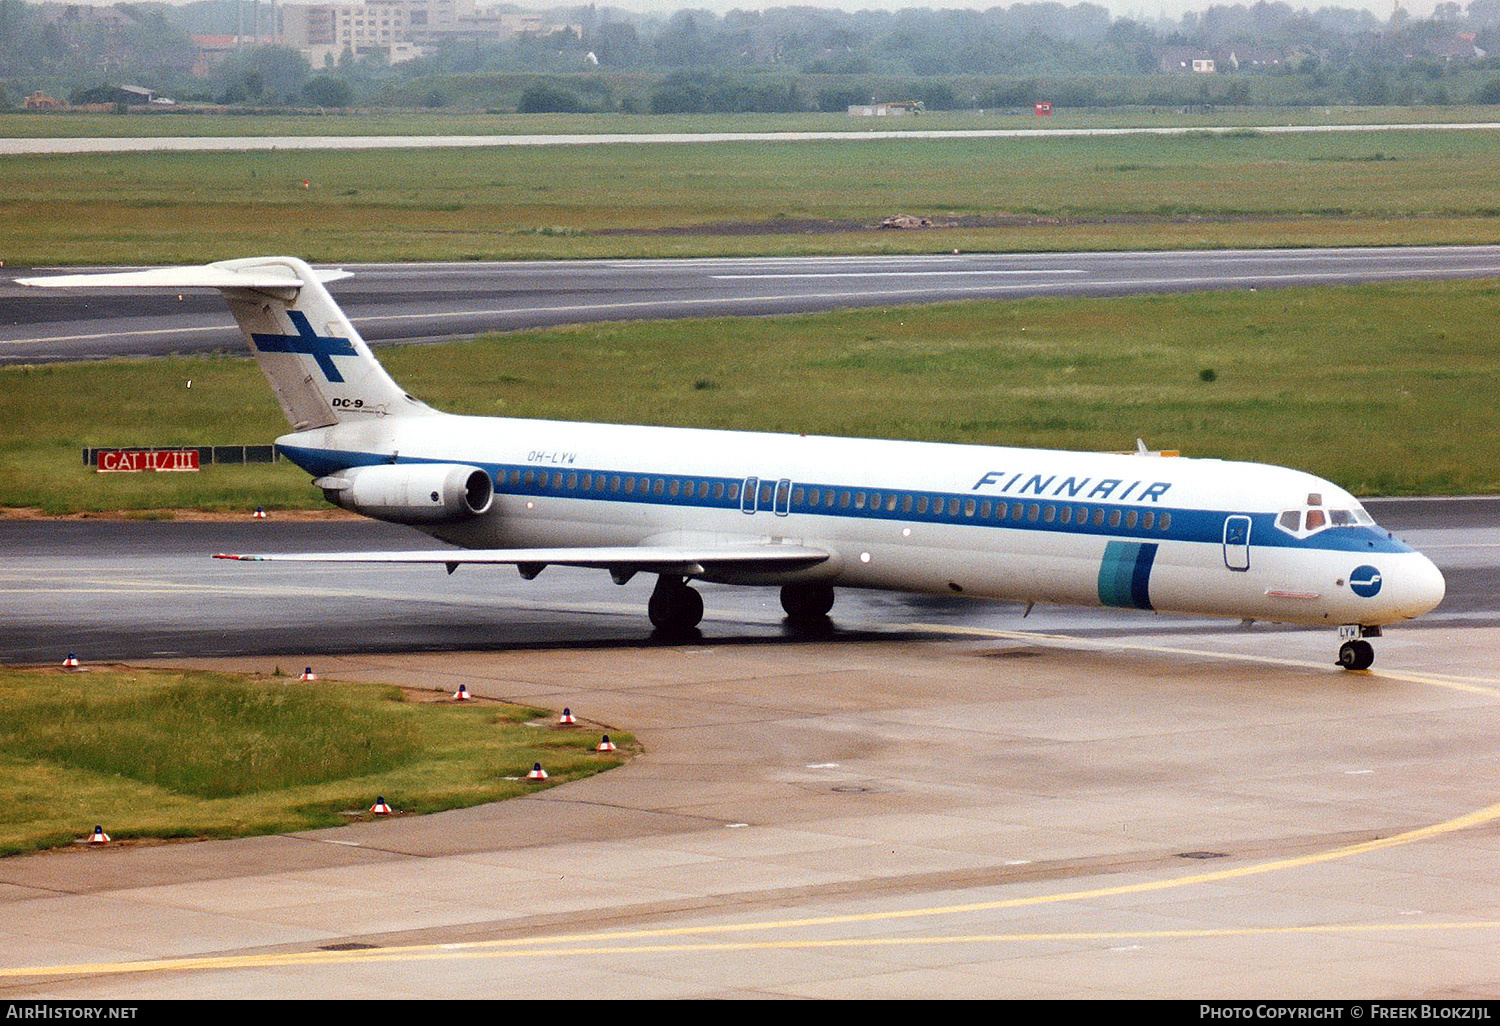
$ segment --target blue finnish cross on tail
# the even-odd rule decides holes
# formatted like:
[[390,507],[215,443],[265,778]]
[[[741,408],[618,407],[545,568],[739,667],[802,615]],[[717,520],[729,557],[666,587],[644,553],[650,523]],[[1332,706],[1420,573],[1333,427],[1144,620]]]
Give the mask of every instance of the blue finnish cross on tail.
[[320,336],[313,329],[304,313],[290,309],[288,315],[297,331],[297,335],[283,335],[264,333],[252,333],[253,342],[260,351],[312,355],[329,382],[344,382],[343,378],[332,360],[332,356],[353,356],[358,355],[350,339],[333,336]]

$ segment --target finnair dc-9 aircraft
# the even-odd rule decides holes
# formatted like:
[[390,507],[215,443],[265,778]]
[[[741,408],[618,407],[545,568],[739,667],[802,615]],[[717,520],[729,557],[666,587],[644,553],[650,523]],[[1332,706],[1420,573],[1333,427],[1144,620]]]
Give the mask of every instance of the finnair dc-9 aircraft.
[[26,286],[221,289],[292,426],[276,443],[334,503],[363,515],[416,527],[456,549],[267,555],[224,555],[226,559],[422,564],[510,564],[529,580],[551,564],[604,569],[620,585],[639,573],[657,574],[648,617],[663,633],[690,631],[704,614],[693,580],[780,588],[781,603],[793,624],[824,623],[838,587],[953,594],[989,599],[1133,608],[1339,628],[1338,664],[1353,671],[1371,666],[1381,627],[1420,616],[1442,601],[1446,583],[1432,562],[1379,527],[1352,494],[1311,474],[1268,465],[1136,453],[1118,454],[448,415],[406,394],[390,377],[324,287],[348,272],[318,271],[296,258],[268,257],[147,271],[21,279]]

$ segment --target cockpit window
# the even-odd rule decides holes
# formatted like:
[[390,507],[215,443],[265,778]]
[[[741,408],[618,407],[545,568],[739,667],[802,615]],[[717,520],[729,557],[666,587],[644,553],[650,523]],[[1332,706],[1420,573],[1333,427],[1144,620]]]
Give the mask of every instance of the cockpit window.
[[1277,527],[1293,536],[1303,537],[1332,527],[1373,526],[1375,521],[1364,509],[1356,504],[1353,508],[1333,509],[1321,508],[1321,494],[1311,492],[1307,497],[1309,501],[1308,508],[1283,510],[1276,518]]

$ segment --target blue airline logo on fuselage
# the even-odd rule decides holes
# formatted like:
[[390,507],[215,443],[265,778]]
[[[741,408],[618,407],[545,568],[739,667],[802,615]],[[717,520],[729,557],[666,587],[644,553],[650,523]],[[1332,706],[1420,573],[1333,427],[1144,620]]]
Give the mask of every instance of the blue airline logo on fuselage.
[[300,354],[313,356],[328,381],[341,383],[345,380],[333,362],[332,356],[357,356],[353,343],[347,338],[317,335],[304,313],[294,310],[287,313],[298,333],[294,335],[283,335],[264,333],[252,333],[253,342],[260,351]]
[[1381,591],[1382,581],[1382,576],[1376,567],[1369,565],[1362,565],[1354,570],[1351,574],[1349,580],[1350,589],[1358,596],[1368,598],[1373,597]]

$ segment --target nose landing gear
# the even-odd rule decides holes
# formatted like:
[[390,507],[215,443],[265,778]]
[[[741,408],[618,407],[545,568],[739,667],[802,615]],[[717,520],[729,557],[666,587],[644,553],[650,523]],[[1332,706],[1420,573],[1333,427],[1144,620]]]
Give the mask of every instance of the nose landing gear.
[[1336,665],[1348,670],[1366,670],[1373,664],[1374,658],[1373,646],[1365,638],[1381,636],[1381,630],[1379,626],[1370,627],[1359,625],[1344,625],[1339,628],[1339,635],[1343,642],[1340,647]]

